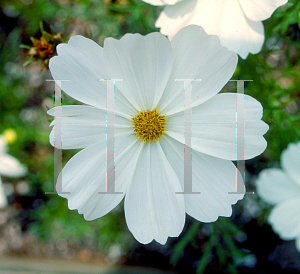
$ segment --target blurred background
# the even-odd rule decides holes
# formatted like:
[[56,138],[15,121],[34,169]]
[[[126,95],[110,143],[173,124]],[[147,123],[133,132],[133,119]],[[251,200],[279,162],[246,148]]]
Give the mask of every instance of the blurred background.
[[[53,167],[53,148],[49,143],[49,124],[51,117],[45,113],[53,105],[54,83],[45,81],[52,78],[47,67],[49,58],[55,55],[56,44],[67,41],[72,34],[80,34],[92,39],[101,45],[106,37],[120,38],[127,33],[147,34],[158,30],[153,27],[161,9],[136,0],[0,0],[0,134],[4,135],[8,143],[8,153],[19,160],[29,170],[25,176],[18,178],[1,177],[8,204],[0,210],[0,273],[79,273],[145,273],[209,273],[300,273],[300,253],[296,250],[294,241],[282,241],[266,222],[271,207],[260,200],[257,195],[247,195],[233,207],[232,218],[219,218],[215,223],[205,224],[188,217],[184,230],[179,238],[172,238],[163,246],[155,242],[145,245],[138,243],[128,230],[125,221],[122,203],[108,215],[91,222],[85,221],[82,215],[68,209],[67,200],[55,195],[45,195],[54,190]],[[280,155],[290,142],[300,141],[300,28],[300,0],[289,0],[288,4],[276,10],[272,17],[265,21],[265,43],[261,52],[256,55],[250,55],[246,60],[240,59],[233,79],[254,79],[246,84],[245,93],[252,96],[262,103],[264,110],[263,119],[271,128],[265,136],[269,146],[262,155],[246,162],[246,191],[255,191],[255,182],[260,171],[269,167],[279,167]],[[63,164],[67,162],[77,151],[63,151]],[[236,83],[232,82],[225,86],[223,92],[236,92]],[[63,94],[63,104],[73,104],[74,100]]]

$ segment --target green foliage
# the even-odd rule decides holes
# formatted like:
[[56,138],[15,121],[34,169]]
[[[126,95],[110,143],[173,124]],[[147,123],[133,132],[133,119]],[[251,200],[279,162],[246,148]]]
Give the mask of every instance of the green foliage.
[[270,127],[269,130],[265,136],[268,142],[268,147],[265,153],[266,157],[271,161],[278,161],[282,150],[286,148],[288,143],[299,141],[300,137],[299,91],[300,87],[299,62],[299,51],[300,47],[299,32],[289,32],[291,27],[299,24],[299,14],[300,8],[299,1],[289,1],[289,6],[286,11],[284,8],[277,9],[272,18],[266,21],[266,41],[261,52],[256,55],[251,55],[245,60],[239,59],[238,69],[234,75],[235,79],[252,79],[253,81],[246,84],[246,93],[257,99],[264,106],[264,114],[263,118]]
[[175,245],[171,258],[170,262],[171,262],[173,266],[174,264],[175,266],[178,261],[178,260],[182,254],[183,250],[184,250],[188,243],[192,241],[199,228],[200,224],[200,222],[194,221],[190,228],[189,229],[185,234],[181,240]]
[[228,219],[220,216],[217,221],[209,225],[209,234],[204,244],[202,240],[197,239],[197,235],[202,233],[203,226],[201,227],[199,221],[194,221],[182,238],[178,242],[173,249],[173,253],[171,257],[171,263],[175,266],[188,245],[191,245],[196,248],[201,250],[199,253],[200,257],[197,265],[196,272],[198,274],[202,274],[210,262],[212,258],[217,258],[217,264],[221,270],[226,270],[230,273],[237,273],[235,269],[237,266],[242,265],[245,259],[248,254],[244,251],[238,248],[234,239],[237,236],[246,238],[245,233]]

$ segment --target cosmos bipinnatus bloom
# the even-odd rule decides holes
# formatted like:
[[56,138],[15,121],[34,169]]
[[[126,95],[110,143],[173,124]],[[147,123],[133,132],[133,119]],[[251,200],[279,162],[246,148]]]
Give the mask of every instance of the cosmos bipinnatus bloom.
[[[262,105],[250,96],[233,93],[217,94],[231,77],[237,65],[237,55],[221,46],[218,37],[207,35],[203,29],[197,26],[184,27],[170,42],[162,33],[154,33],[144,36],[137,34],[127,34],[119,40],[106,38],[103,48],[91,40],[80,36],[73,36],[67,44],[60,44],[57,49],[59,55],[50,59],[50,70],[54,79],[67,79],[71,81],[62,83],[62,89],[70,96],[87,105],[62,106],[62,115],[53,121],[54,128],[58,120],[62,126],[62,149],[82,149],[65,166],[62,172],[62,190],[72,194],[59,194],[68,199],[69,209],[76,209],[88,221],[104,216],[125,198],[125,216],[128,227],[136,239],[142,243],[150,243],[153,239],[164,245],[168,236],[175,237],[180,234],[184,226],[186,213],[203,222],[213,222],[220,216],[230,216],[232,212],[231,205],[243,198],[243,194],[227,194],[236,190],[236,169],[232,160],[237,160],[236,145],[236,108],[237,96],[244,96],[244,159],[250,159],[262,153],[267,146],[263,135],[269,128],[262,120]],[[106,83],[98,79],[123,79],[115,83],[115,103],[114,138],[115,160],[115,191],[124,194],[98,194],[106,191],[106,102],[107,96]],[[192,102],[192,183],[193,191],[202,194],[175,194],[183,191],[184,179],[184,124],[185,98],[183,82],[174,81],[178,79],[202,79],[193,83],[191,98]],[[54,129],[50,135],[50,142],[54,146]],[[47,114],[54,115],[56,109],[50,109]]]
[[[12,156],[7,154],[7,142],[3,135],[1,135],[0,138],[0,175],[2,175],[8,177],[19,177],[24,176],[27,170],[26,167],[22,165],[19,161]],[[0,209],[5,207],[7,204],[7,200],[6,195],[4,189],[2,185],[1,176],[0,179]]]
[[300,218],[299,214],[300,202],[300,141],[296,144],[292,143],[288,145],[288,148],[281,153],[281,165],[282,169],[276,168],[272,168],[266,169],[261,172],[257,181],[257,190],[260,197],[266,202],[274,206],[268,218],[268,220],[275,232],[278,233],[281,238],[285,240],[289,240],[296,239],[296,247],[300,253]]
[[201,26],[209,34],[217,35],[220,39],[222,45],[239,54],[244,60],[250,53],[254,54],[260,51],[264,41],[264,27],[262,21],[268,19],[278,7],[286,3],[289,0],[143,0],[153,5],[166,5],[156,22],[155,26],[162,29],[160,31],[171,39],[181,28],[192,24]]

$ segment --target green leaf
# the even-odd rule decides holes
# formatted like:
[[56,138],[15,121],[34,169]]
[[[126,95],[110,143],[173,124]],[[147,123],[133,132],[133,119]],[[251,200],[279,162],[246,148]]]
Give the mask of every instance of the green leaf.
[[227,230],[223,228],[220,225],[220,227],[222,231],[222,236],[227,246],[231,252],[233,257],[242,257],[242,258],[246,256],[246,255],[243,251],[236,247],[236,246],[233,240],[232,241],[232,236],[231,234],[227,232]]
[[210,238],[207,244],[206,245],[202,256],[196,270],[196,274],[202,274],[204,271],[209,261],[212,249],[215,243],[215,235],[213,235],[214,231],[212,231]]
[[225,217],[220,217],[219,219],[228,230],[230,232],[234,234],[234,235],[240,233],[241,231],[241,229],[240,229],[227,218]]
[[39,27],[40,25],[40,30],[42,35],[42,37],[45,31],[43,26],[43,22],[41,21],[40,20]]
[[21,44],[19,47],[21,48],[28,49],[30,50],[32,47],[28,45]]
[[36,60],[37,59],[33,57],[33,58],[30,59],[26,61],[23,65],[23,67],[27,66],[27,65]]
[[176,265],[183,251],[189,242],[192,241],[194,237],[197,232],[201,222],[195,221],[194,222],[189,229],[185,234],[183,237],[176,245],[170,261],[172,265]]

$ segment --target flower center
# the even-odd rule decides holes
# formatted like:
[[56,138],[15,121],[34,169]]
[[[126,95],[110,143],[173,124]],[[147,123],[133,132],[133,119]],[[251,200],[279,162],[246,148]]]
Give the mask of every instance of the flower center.
[[164,138],[162,135],[166,130],[166,122],[167,118],[165,118],[165,115],[160,115],[156,108],[152,110],[147,109],[147,111],[141,110],[138,115],[134,116],[132,122],[134,126],[134,131],[136,134],[137,138],[142,138],[142,142],[146,142],[144,144],[151,142],[149,141],[156,142],[158,138],[159,139],[161,140],[161,136]]

